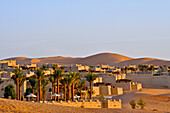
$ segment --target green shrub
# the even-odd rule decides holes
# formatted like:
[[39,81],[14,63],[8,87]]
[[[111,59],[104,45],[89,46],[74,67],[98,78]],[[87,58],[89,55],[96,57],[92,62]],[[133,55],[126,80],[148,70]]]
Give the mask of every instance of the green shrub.
[[142,108],[143,110],[146,105],[146,101],[145,103],[141,97],[138,103],[139,106],[141,106],[141,110]]
[[16,97],[16,92],[13,85],[11,84],[7,85],[5,88],[5,92],[4,90],[5,94],[4,92],[4,98],[7,98],[7,100],[10,95],[11,97],[11,99],[15,99]]
[[132,109],[136,109],[136,102],[133,100],[128,103],[131,105]]
[[104,95],[101,95],[99,99],[100,100],[105,100]]

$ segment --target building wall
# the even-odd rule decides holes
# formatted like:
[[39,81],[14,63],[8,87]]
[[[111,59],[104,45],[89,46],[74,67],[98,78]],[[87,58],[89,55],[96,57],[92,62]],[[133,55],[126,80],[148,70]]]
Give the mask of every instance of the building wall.
[[116,76],[116,80],[125,79],[126,79],[126,74],[120,74],[118,75],[114,75]]
[[134,83],[134,81],[131,85],[132,90],[141,90],[142,88],[142,84],[140,83]]
[[101,94],[106,95],[111,95],[111,86],[102,86],[98,87],[100,88],[100,95],[103,95]]
[[118,88],[120,87],[114,88],[112,86],[111,91],[111,95],[119,95],[123,94],[123,88]]
[[93,96],[101,95],[100,94],[100,88],[98,87],[93,87],[94,95]]
[[0,77],[3,78],[11,78],[11,73],[13,72],[9,72],[3,71],[5,72],[0,73]]
[[129,82],[127,83],[118,83],[114,84],[114,86],[123,88],[123,90],[131,90],[131,83]]
[[170,76],[154,76],[147,74],[139,74],[135,75],[127,75],[127,79],[130,79],[135,82],[139,82],[143,84],[144,85],[153,85],[164,86],[168,86],[170,89],[170,81],[169,83],[170,79]]
[[112,85],[116,83],[116,76],[112,75],[108,76],[108,75],[102,77],[103,82],[110,83],[112,83]]

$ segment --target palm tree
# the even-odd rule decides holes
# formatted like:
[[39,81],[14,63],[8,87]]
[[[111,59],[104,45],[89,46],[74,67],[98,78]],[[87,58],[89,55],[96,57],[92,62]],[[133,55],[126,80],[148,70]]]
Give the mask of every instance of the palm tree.
[[54,70],[57,69],[58,69],[58,64],[52,64],[52,66]]
[[92,82],[99,76],[97,74],[89,73],[85,76],[87,81],[90,82],[90,100],[92,97]]
[[127,70],[130,68],[126,67],[125,68],[125,74],[127,74]]
[[69,75],[71,76],[72,82],[72,101],[74,101],[74,89],[75,83],[77,83],[80,79],[80,74],[75,72],[70,72]]
[[45,96],[47,93],[47,88],[46,87],[49,83],[49,81],[45,79],[42,79],[41,81],[42,85],[41,83],[42,87],[42,91],[43,95],[42,93],[43,97],[43,100],[45,100]]
[[37,82],[35,88],[36,86],[36,93],[37,95],[36,100],[39,101],[39,84],[37,78],[36,80]]
[[163,66],[159,66],[161,70],[161,74],[163,71]]
[[43,70],[46,70],[47,66],[44,64],[42,67]]
[[[29,82],[32,88],[32,92],[34,95],[34,91],[36,87],[37,82],[36,79],[30,77],[29,80]],[[31,101],[33,98],[32,96]]]
[[[59,94],[59,80],[64,76],[63,72],[65,71],[60,69],[55,69],[54,72],[54,76],[56,77],[57,81],[57,94]],[[58,100],[59,102],[59,97],[57,98]]]
[[65,76],[66,84],[67,82],[68,92],[68,100],[71,100],[71,86],[74,80],[73,77],[72,78],[69,74]]
[[41,80],[45,78],[45,74],[43,69],[37,69],[35,73],[37,75],[35,76],[38,81],[39,89],[39,101],[42,101],[42,95],[41,84]]
[[65,79],[61,79],[60,82],[61,83],[62,83],[64,90],[64,101],[66,101],[66,92],[67,88],[66,90],[67,84],[68,79],[67,81],[68,78],[66,77],[63,78]]
[[130,72],[132,72],[136,69],[133,67],[128,68],[132,71]]
[[153,71],[155,67],[153,66],[155,65],[151,65],[149,69],[150,69],[152,74],[153,74]]
[[138,64],[138,68],[141,69],[139,70],[143,72],[145,69],[145,65],[141,64],[139,66]]
[[55,74],[51,74],[49,77],[49,80],[52,84],[52,94],[56,93],[55,92],[55,87],[56,79],[54,75]]
[[143,65],[141,64],[139,65],[138,66],[139,70],[142,71],[143,71]]
[[78,82],[78,86],[80,93],[80,99],[82,99],[82,90],[85,86],[86,82],[86,80],[81,80],[79,84]]
[[19,92],[20,86],[20,81],[23,76],[22,74],[22,70],[18,69],[16,69],[12,72],[14,72],[14,75],[11,77],[14,81],[16,85],[17,95],[17,100],[21,99],[18,97],[20,97],[19,94],[20,96]]
[[37,80],[33,78],[29,78],[29,82],[32,88],[32,92],[34,95],[34,90],[36,86],[37,81],[35,81]]
[[19,82],[19,98],[21,101],[21,88],[22,86],[26,80],[26,75],[23,75]]
[[144,65],[144,69],[145,69],[147,75],[147,71],[149,67],[148,65]]

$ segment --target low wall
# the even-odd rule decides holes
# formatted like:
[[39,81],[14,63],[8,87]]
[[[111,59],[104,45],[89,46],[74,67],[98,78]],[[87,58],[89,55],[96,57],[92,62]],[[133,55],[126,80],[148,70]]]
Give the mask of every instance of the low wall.
[[81,107],[86,108],[102,108],[102,103],[98,101],[96,102],[91,101],[89,102],[83,102],[81,106]]
[[70,102],[61,102],[63,101],[59,102],[54,102],[53,104],[57,105],[68,106],[75,107],[90,108],[116,108],[117,110],[117,108],[121,109],[122,105],[121,107],[121,100],[118,101],[114,100],[113,101],[107,100],[100,101],[98,100],[94,101],[90,100],[88,102],[82,101],[84,102],[77,102],[79,101],[73,102],[68,101]]
[[112,108],[121,109],[122,108],[121,101],[121,100],[118,101],[114,100],[112,101],[108,100],[104,100],[103,103],[103,108]]

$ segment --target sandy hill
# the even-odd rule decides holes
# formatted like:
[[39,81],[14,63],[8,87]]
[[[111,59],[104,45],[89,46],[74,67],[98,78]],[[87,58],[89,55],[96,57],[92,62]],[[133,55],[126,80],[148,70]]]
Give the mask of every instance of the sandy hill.
[[133,65],[146,64],[161,65],[170,65],[170,61],[162,60],[154,58],[136,58],[138,59],[133,59],[121,62],[120,62],[114,65],[120,66],[131,65]]
[[117,54],[111,53],[102,53],[94,55],[88,57],[82,58],[71,63],[75,64],[78,63],[76,64],[90,65],[105,64],[110,64],[119,63],[119,62],[128,60],[132,59],[132,58]]
[[134,65],[145,64],[145,62],[150,62],[148,61],[157,60],[153,58],[136,58],[138,59],[133,59],[120,62],[115,65],[130,65],[128,64]]
[[81,58],[63,57],[62,56],[52,57],[34,58],[20,57],[16,57],[5,59],[8,60],[16,60],[18,64],[25,64],[36,63],[40,66],[46,63],[52,64],[50,63],[56,63],[64,65],[67,64],[77,64],[90,65],[105,64],[121,66],[133,64],[135,65],[144,64],[164,65],[170,65],[170,61],[163,60],[152,58],[136,58],[136,59],[125,56],[119,54],[111,53],[99,53],[101,54],[92,55],[87,57]]

